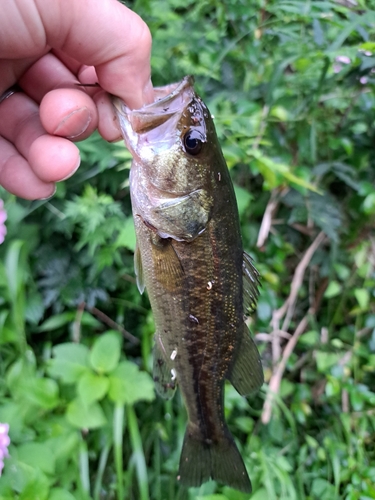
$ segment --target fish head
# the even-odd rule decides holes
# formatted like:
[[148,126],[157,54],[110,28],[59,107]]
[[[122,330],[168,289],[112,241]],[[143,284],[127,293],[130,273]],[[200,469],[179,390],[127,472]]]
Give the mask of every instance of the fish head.
[[217,149],[221,152],[220,148],[217,144],[216,134],[209,111],[203,102],[193,89],[193,77],[187,76],[180,82],[155,89],[155,99],[153,103],[136,110],[129,109],[121,99],[117,98],[113,100],[122,133],[126,144],[139,168],[145,169],[145,174],[153,186],[161,191],[175,195],[185,194],[206,186],[209,181],[212,155]]

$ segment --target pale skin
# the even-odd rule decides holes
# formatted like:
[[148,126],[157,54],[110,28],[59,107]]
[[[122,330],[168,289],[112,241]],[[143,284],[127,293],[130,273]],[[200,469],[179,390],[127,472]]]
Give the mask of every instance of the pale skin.
[[[71,176],[79,166],[79,151],[73,141],[85,139],[97,128],[104,139],[111,141],[119,139],[120,135],[109,94],[121,97],[130,108],[138,108],[153,101],[153,92],[150,76],[150,65],[151,37],[147,26],[139,16],[115,0],[2,0],[0,22],[0,95],[16,83],[22,89],[0,103],[0,185],[13,194],[28,199],[42,199],[54,195],[55,183]],[[100,87],[77,87],[77,83],[97,83]]]

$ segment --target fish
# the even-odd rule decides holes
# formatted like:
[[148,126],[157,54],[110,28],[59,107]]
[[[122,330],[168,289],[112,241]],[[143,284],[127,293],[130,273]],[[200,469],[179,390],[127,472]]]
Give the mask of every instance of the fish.
[[125,142],[133,157],[130,173],[130,192],[136,236],[135,271],[139,292],[147,290],[155,322],[155,343],[153,355],[153,376],[157,393],[165,399],[172,398],[178,385],[187,411],[188,422],[182,448],[177,479],[184,487],[196,487],[211,479],[244,492],[251,492],[251,482],[243,460],[225,421],[224,414],[224,386],[227,379],[242,396],[256,392],[263,384],[263,372],[259,352],[244,321],[245,312],[254,310],[259,293],[260,277],[250,257],[243,250],[236,199],[229,172],[218,141],[212,116],[201,98],[195,93],[193,77],[187,76],[179,82],[155,89],[155,101],[137,110],[131,110],[117,97],[113,102]]

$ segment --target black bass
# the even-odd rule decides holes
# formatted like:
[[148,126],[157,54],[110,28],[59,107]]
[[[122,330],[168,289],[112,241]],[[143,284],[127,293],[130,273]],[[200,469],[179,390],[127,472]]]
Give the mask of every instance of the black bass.
[[259,276],[250,259],[243,251],[236,200],[229,173],[219,145],[211,116],[206,106],[194,92],[192,77],[186,77],[179,83],[155,89],[156,102],[137,110],[130,110],[118,99],[113,99],[125,141],[134,158],[130,174],[130,189],[137,241],[135,264],[138,287],[141,293],[147,288],[156,324],[153,374],[157,392],[164,398],[172,398],[178,382],[187,410],[188,424],[181,455],[178,479],[184,486],[198,486],[210,478],[245,492],[251,492],[251,484],[245,466],[224,419],[224,383],[227,378],[241,395],[246,395],[259,389],[263,382],[263,373],[258,351],[244,322],[244,311],[254,307],[258,294]]

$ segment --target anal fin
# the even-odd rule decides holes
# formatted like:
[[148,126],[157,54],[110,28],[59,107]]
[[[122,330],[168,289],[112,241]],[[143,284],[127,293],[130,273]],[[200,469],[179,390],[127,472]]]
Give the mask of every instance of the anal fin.
[[244,396],[254,393],[261,387],[264,381],[264,375],[260,356],[257,347],[254,342],[246,325],[244,323],[242,336],[234,360],[233,365],[230,371],[228,378],[238,393]]
[[157,393],[165,399],[171,399],[175,393],[177,382],[176,373],[174,369],[174,363],[172,358],[177,355],[177,352],[168,355],[160,336],[157,332],[155,335],[155,343],[153,357],[153,377]]

